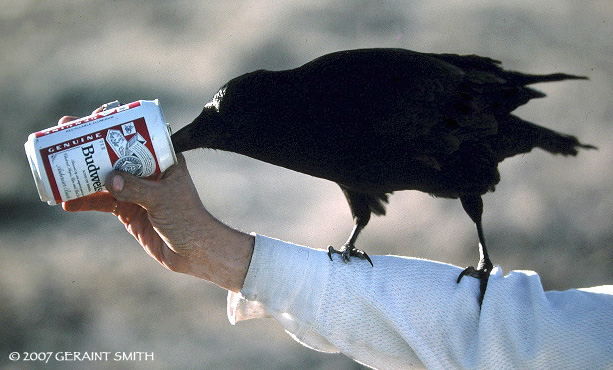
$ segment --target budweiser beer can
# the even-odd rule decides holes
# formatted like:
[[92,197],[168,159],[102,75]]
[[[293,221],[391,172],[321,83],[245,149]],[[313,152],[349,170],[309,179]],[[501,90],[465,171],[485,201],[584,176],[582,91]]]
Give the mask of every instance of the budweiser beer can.
[[175,163],[176,158],[170,137],[170,129],[165,120],[158,101],[139,100],[123,106],[116,102],[107,104],[103,111],[60,125],[30,134],[24,146],[40,198],[51,205],[85,196],[105,189],[104,185],[107,175],[114,169],[125,171],[140,177],[148,177],[162,172]]

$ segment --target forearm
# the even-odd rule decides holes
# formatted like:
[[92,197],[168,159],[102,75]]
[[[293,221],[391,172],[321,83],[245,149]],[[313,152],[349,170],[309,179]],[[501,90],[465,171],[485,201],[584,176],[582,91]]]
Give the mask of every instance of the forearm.
[[241,292],[246,299],[239,300],[237,295],[230,294],[229,317],[234,321],[267,315],[275,317],[295,338],[313,348],[325,351],[340,351],[359,361],[378,368],[399,369],[420,361],[431,368],[579,368],[606,368],[613,365],[611,332],[613,324],[610,314],[613,310],[613,287],[603,287],[603,294],[575,290],[563,292],[544,292],[536,273],[512,272],[504,278],[498,268],[492,275],[482,309],[477,305],[478,281],[472,278],[455,284],[460,267],[425,260],[388,256],[371,256],[375,267],[358,260],[345,264],[337,260],[331,262],[325,252],[257,236],[252,263]]

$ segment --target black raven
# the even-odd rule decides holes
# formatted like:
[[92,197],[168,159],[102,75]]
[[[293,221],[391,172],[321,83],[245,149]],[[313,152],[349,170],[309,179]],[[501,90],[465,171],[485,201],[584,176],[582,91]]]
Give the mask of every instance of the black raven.
[[420,53],[402,49],[363,49],[335,52],[318,58],[298,68],[280,71],[259,70],[234,78],[222,87],[193,122],[171,136],[175,151],[181,152],[200,147],[231,151],[286,168],[333,181],[339,184],[349,204],[355,223],[348,241],[337,251],[329,246],[329,255],[340,253],[345,262],[355,255],[371,262],[368,255],[353,245],[372,215],[384,215],[389,193],[401,190],[419,190],[437,197],[459,198],[464,209],[476,225],[480,244],[480,260],[477,268],[469,267],[458,278],[468,275],[481,279],[481,302],[492,266],[486,250],[481,221],[483,206],[481,196],[494,188],[499,181],[498,163],[508,157],[539,147],[554,154],[577,155],[577,148],[594,148],[580,143],[575,137],[559,133],[523,120],[509,113],[533,98],[545,97],[543,93],[525,86],[533,83],[586,78],[565,74],[532,75],[503,70],[499,61],[474,55]]

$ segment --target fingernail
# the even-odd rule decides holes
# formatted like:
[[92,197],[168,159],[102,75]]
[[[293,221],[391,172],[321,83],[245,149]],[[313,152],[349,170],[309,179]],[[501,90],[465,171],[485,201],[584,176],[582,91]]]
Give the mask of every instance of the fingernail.
[[113,177],[112,182],[112,187],[113,191],[117,192],[121,192],[123,190],[125,183],[125,182],[122,176],[117,174]]

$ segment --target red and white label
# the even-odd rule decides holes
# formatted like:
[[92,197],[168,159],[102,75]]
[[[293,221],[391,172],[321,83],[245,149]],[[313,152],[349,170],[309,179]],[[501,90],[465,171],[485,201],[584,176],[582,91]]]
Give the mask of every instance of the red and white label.
[[[160,170],[145,119],[145,117],[126,122],[40,149],[40,152],[54,198],[57,203],[90,194],[104,189],[104,179],[114,168],[125,171],[140,177],[146,177],[160,172]],[[85,119],[78,124],[90,121]]]

